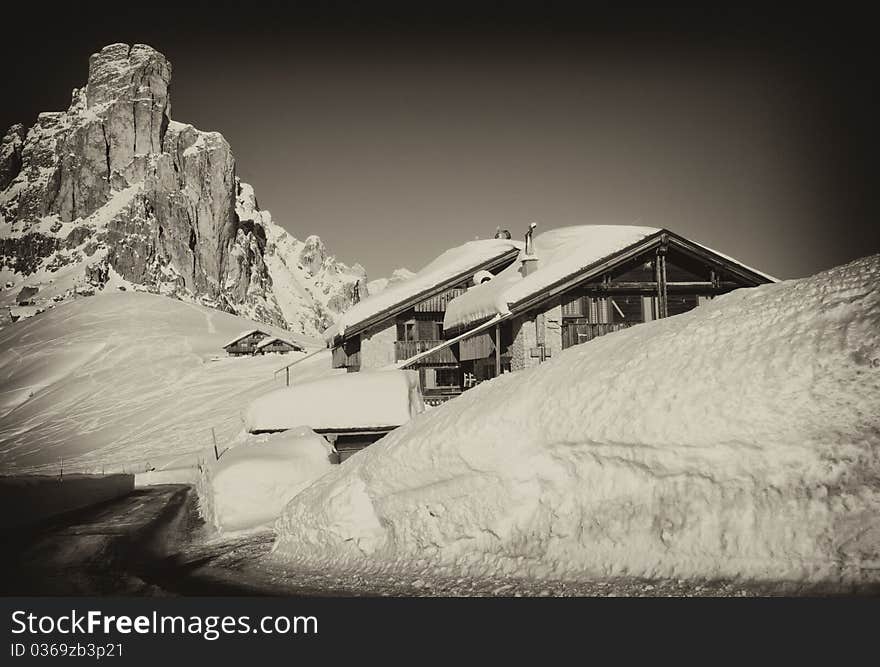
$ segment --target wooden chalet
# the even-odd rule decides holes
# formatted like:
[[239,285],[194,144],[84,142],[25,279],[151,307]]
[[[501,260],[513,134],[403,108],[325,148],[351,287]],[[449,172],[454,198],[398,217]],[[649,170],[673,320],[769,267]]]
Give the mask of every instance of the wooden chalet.
[[269,336],[260,341],[256,346],[254,350],[254,354],[266,354],[271,353],[284,354],[292,352],[300,352],[304,351],[303,346],[287,339],[274,336]]
[[[425,403],[436,404],[498,374],[535,366],[566,348],[645,322],[685,313],[714,297],[742,287],[751,287],[775,281],[772,277],[665,229],[641,227],[583,226],[549,231],[533,243],[531,227],[525,244],[371,314],[332,337],[333,366],[353,372],[367,368],[393,367],[418,369]],[[507,308],[491,311],[499,303],[505,303]]]
[[257,329],[253,329],[241,333],[222,347],[231,356],[251,355],[255,353],[260,342],[270,337],[270,333]]
[[[374,297],[367,298],[346,314],[351,316],[342,333],[331,332],[327,342],[332,349],[333,368],[346,368],[348,372],[388,367],[438,346],[447,339],[443,326],[444,315],[449,302],[480,281],[490,280],[497,273],[512,265],[517,259],[522,243],[505,239],[501,235],[494,240],[476,241],[463,245],[458,258],[451,256],[455,271],[442,271],[443,261],[434,263],[421,272]],[[419,371],[421,389],[427,404],[436,404],[461,393],[463,388],[457,348],[452,345],[422,357],[408,367]],[[457,248],[443,254],[454,253]]]
[[[539,242],[533,245],[530,228],[522,258],[494,283],[478,286],[448,308],[444,334],[459,338],[457,357],[461,374],[474,384],[502,373],[535,366],[561,350],[644,322],[682,314],[717,296],[737,289],[775,282],[775,278],[665,229],[600,226],[551,230],[547,235],[576,229],[578,241],[569,251],[560,243],[543,258]],[[487,318],[485,303],[506,302],[507,308]]]

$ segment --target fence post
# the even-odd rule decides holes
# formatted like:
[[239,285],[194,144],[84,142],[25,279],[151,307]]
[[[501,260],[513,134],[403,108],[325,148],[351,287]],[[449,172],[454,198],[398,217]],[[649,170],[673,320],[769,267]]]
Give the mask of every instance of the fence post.
[[212,427],[211,429],[215,456],[215,460],[219,460],[220,456],[218,450],[215,432],[215,429]]
[[286,373],[286,386],[290,387],[290,375],[289,366],[285,367]]

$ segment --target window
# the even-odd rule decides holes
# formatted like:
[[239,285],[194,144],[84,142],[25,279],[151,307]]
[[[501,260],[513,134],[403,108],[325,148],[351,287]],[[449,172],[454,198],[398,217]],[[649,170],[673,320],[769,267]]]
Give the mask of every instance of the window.
[[643,306],[643,298],[639,295],[634,296],[617,296],[609,299],[608,309],[609,321],[613,323],[637,323],[645,321]]
[[458,370],[457,368],[436,368],[436,387],[456,387],[459,385]]
[[459,388],[460,384],[458,368],[439,367],[441,368],[424,368],[425,385],[425,390],[432,389]]
[[420,319],[411,319],[397,323],[397,340],[410,342],[415,341],[427,341],[442,340],[442,322],[426,319],[418,318]]

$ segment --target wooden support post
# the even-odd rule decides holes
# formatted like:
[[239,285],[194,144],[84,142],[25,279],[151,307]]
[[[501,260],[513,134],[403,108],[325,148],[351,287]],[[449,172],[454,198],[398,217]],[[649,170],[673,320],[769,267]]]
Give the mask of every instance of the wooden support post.
[[658,249],[655,262],[655,268],[657,288],[657,314],[658,318],[664,318],[668,316],[666,273],[666,264],[665,249]]
[[290,387],[290,375],[289,366],[287,366],[286,368],[285,366],[286,376],[286,386]]
[[501,334],[500,323],[495,326],[495,373],[496,377],[501,376]]

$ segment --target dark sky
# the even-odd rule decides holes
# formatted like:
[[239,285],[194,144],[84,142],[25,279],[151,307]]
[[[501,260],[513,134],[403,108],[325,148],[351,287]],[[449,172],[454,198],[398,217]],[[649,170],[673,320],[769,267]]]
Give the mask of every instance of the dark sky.
[[71,14],[19,15],[3,32],[0,50],[5,67],[0,124],[33,123],[38,111],[66,109],[71,89],[86,82],[88,55],[109,42],[145,42],[164,52],[173,64],[172,118],[224,134],[236,153],[238,174],[254,185],[260,204],[297,237],[318,233],[341,261],[362,263],[373,278],[403,265],[416,270],[450,245],[491,236],[498,224],[521,236],[532,219],[544,229],[583,223],[634,223],[669,228],[782,278],[802,276],[880,249],[880,230],[874,218],[875,177],[867,175],[874,142],[876,77],[867,18],[715,8],[703,14],[665,9],[617,11],[582,10],[577,16],[538,2],[529,13],[498,2],[484,7],[443,5],[443,13],[406,13],[375,4],[322,3],[320,10],[256,4],[164,7],[141,3],[108,8],[93,3]]

